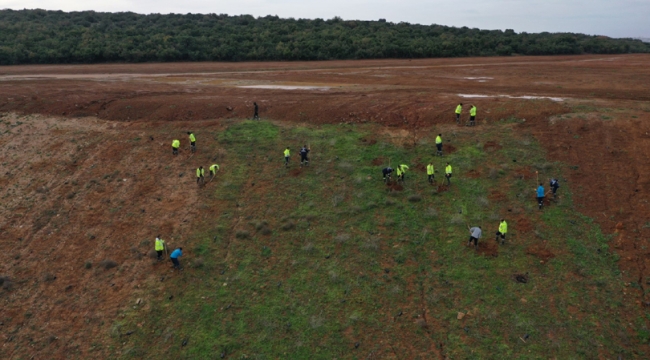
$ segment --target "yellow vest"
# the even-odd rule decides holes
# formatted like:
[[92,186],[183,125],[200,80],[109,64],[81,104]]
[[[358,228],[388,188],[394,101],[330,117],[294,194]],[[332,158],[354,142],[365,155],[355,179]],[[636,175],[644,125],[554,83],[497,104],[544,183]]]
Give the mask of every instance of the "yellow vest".
[[434,173],[434,166],[432,165],[427,165],[427,174],[429,175],[433,175]]
[[441,144],[442,142],[442,140],[440,136],[437,136],[435,141],[437,145],[438,144]]
[[507,233],[507,223],[508,222],[504,221],[500,223],[499,227],[499,231],[500,233],[505,234]]
[[455,114],[461,114],[462,110],[462,106],[460,105],[458,105],[455,112],[457,113]]
[[215,171],[219,169],[219,165],[218,164],[214,164],[210,166],[209,170],[214,173],[215,173],[217,172]]
[[164,250],[164,240],[157,238],[156,237],[155,244],[155,249],[156,251],[160,251]]
[[180,141],[178,140],[173,140],[172,145],[172,147],[177,148],[179,148],[180,144]]
[[445,170],[446,174],[452,174],[452,169],[451,165],[447,165]]
[[189,136],[190,141],[192,142],[196,142],[196,139],[193,133],[190,133]]
[[470,111],[470,115],[472,116],[476,116],[477,109],[475,106],[471,108]]
[[198,168],[197,167],[196,173],[197,177],[205,176],[204,175],[204,169]]
[[290,151],[287,147],[287,149],[285,149],[284,154],[285,157],[289,157],[290,155]]

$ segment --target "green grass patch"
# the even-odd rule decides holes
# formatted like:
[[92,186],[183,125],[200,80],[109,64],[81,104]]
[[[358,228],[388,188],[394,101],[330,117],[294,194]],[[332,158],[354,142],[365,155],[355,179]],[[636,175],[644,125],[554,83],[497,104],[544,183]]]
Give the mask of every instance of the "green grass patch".
[[[238,121],[214,136],[213,150],[227,148],[219,178],[202,190],[214,216],[206,223],[195,226],[196,231],[188,240],[185,271],[169,277],[164,283],[151,282],[145,291],[147,307],[129,310],[113,324],[116,356],[127,358],[215,358],[221,354],[236,359],[369,358],[437,358],[436,352],[450,358],[598,358],[604,355],[630,355],[625,344],[634,341],[648,343],[649,331],[640,328],[634,338],[619,317],[624,308],[617,259],[608,250],[609,240],[592,220],[579,214],[573,206],[569,184],[562,183],[561,198],[539,211],[534,200],[535,170],[546,185],[548,177],[561,177],[565,165],[548,162],[536,141],[511,131],[508,124],[519,120],[512,119],[487,127],[460,130],[448,139],[457,150],[439,159],[433,146],[418,146],[406,149],[381,136],[377,126],[282,127],[264,121]],[[394,166],[402,163],[410,165],[402,191],[390,191],[381,180],[381,168],[389,163]],[[468,239],[467,225],[483,227],[484,237],[479,252],[465,246]],[[510,227],[506,246],[497,245],[494,237],[500,218],[507,218]],[[447,160],[455,167],[451,188],[438,192]],[[299,168],[298,149],[306,143],[312,147],[310,167]],[[428,185],[424,166],[432,160],[436,169],[435,186]],[[293,149],[290,167],[284,168],[282,152],[287,145]],[[487,141],[496,141],[501,147],[496,151],[482,148]],[[517,273],[528,279],[524,284],[516,280]]]

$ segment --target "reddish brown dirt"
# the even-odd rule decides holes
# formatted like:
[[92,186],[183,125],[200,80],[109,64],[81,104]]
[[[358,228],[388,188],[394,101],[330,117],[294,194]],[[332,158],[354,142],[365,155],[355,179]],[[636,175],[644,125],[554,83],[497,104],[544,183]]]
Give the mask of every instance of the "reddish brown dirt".
[[374,166],[379,166],[387,163],[387,159],[383,157],[379,157],[372,160],[371,163]]
[[447,144],[443,144],[443,153],[446,154],[451,154],[455,152],[456,152],[456,147],[452,146],[454,145]]
[[[140,256],[150,250],[152,232],[164,231],[173,245],[181,243],[190,223],[201,219],[203,213],[192,207],[198,195],[186,152],[170,162],[163,150],[170,131],[183,136],[188,127],[218,128],[222,120],[252,116],[252,101],[258,101],[262,118],[300,123],[379,123],[396,132],[401,143],[412,146],[426,129],[444,134],[446,156],[454,151],[453,132],[459,130],[452,112],[458,101],[474,102],[479,110],[479,128],[513,116],[527,121],[511,125],[514,131],[534,135],[547,150],[548,160],[566,163],[561,184],[570,184],[579,210],[596,219],[606,232],[616,234],[612,250],[620,253],[624,280],[640,283],[633,301],[641,300],[650,274],[650,225],[647,218],[650,189],[650,71],[648,54],[616,56],[584,56],[355,61],[268,63],[123,64],[117,65],[24,66],[0,67],[0,113],[43,114],[50,117],[18,121],[13,115],[4,115],[2,127],[11,125],[11,136],[0,137],[0,145],[5,159],[0,168],[0,190],[3,196],[0,220],[0,244],[5,252],[0,272],[15,280],[11,294],[0,290],[5,347],[0,348],[1,358],[23,357],[28,358],[102,357],[101,352],[91,352],[95,339],[106,339],[108,323],[112,323],[142,282],[153,279],[153,268],[165,267]],[[236,87],[261,84],[327,86],[328,90],[273,90]],[[466,99],[457,94],[566,97],[566,102],[491,97]],[[514,219],[516,232],[530,232],[533,227],[527,219]],[[107,257],[117,262],[119,267],[103,271],[96,265]],[[494,79],[481,83],[464,77],[488,76]],[[527,179],[535,177],[533,169],[520,174]],[[57,276],[54,281],[43,281],[46,272]],[[172,170],[174,177],[152,176]],[[540,170],[540,180],[555,176]],[[486,142],[485,151],[498,149]],[[92,269],[84,269],[85,261],[92,262]],[[39,177],[23,176],[24,171]],[[147,143],[149,134],[156,140]],[[641,316],[630,314],[631,321]]]
[[527,217],[521,217],[517,219],[516,218],[515,224],[516,222],[516,227],[517,231],[521,234],[523,233],[527,233],[533,230],[533,227],[530,221]]
[[498,246],[496,242],[490,241],[480,241],[479,244],[478,249],[478,253],[484,256],[489,257],[497,257],[498,255]]
[[[131,297],[152,275],[173,277],[168,261],[157,263],[144,255],[153,249],[153,237],[160,233],[170,247],[181,246],[192,225],[204,217],[196,205],[203,190],[198,190],[192,175],[196,161],[204,161],[206,155],[199,152],[193,156],[184,148],[172,159],[168,141],[169,132],[158,124],[106,122],[93,119],[48,119],[37,116],[19,117],[4,114],[0,126],[4,132],[10,129],[12,136],[3,136],[0,142],[5,158],[0,167],[3,205],[0,209],[0,244],[5,254],[0,274],[9,276],[13,284],[12,291],[0,290],[0,319],[7,343],[0,351],[0,358],[67,358],[71,353],[85,354],[93,347],[108,346],[106,334],[125,306],[133,306]],[[221,129],[219,124],[204,122],[202,131]],[[105,270],[100,263],[112,259],[118,266]],[[13,194],[14,185],[22,190]],[[207,191],[217,183],[205,185]],[[177,134],[182,137],[183,131],[177,128]],[[50,281],[46,281],[46,274],[51,274]]]
[[503,201],[507,199],[506,195],[501,192],[500,192],[497,190],[492,190],[488,196],[488,199],[491,201],[496,202]]
[[462,175],[468,178],[479,178],[481,175],[482,174],[478,171],[473,169],[468,171]]
[[484,144],[484,150],[488,152],[496,151],[501,149],[503,147],[494,141],[489,141]]
[[394,181],[388,184],[387,185],[389,191],[401,191],[403,190],[403,186]]
[[[514,179],[528,180],[537,178],[537,174],[535,171],[528,168],[524,168],[526,169],[521,169],[512,175]],[[542,180],[544,179],[540,179],[540,181]]]
[[[612,247],[621,257],[620,265],[626,282],[637,282],[640,286],[638,293],[640,302],[647,301],[643,294],[646,283],[650,278],[650,222],[647,215],[650,211],[647,200],[650,196],[650,107],[646,102],[602,100],[597,104],[602,110],[595,109],[592,114],[572,116],[568,119],[553,118],[548,121],[523,126],[527,131],[531,131],[541,142],[547,150],[549,159],[562,161],[570,166],[563,172],[566,176],[565,182],[571,183],[576,194],[574,198],[580,211],[597,220],[605,232],[617,234]],[[552,175],[540,173],[546,184]],[[650,81],[648,75],[640,74],[639,80]],[[559,196],[561,201],[563,192],[559,189]]]
[[542,261],[546,263],[547,262],[551,259],[555,257],[555,254],[543,246],[539,244],[535,244],[530,246],[526,249],[526,253],[537,257]]
[[[645,91],[627,86],[636,74],[630,64],[644,63],[644,56],[618,57],[619,62],[611,61],[612,57],[584,56],[580,57],[559,57],[396,61],[392,60],[358,62],[342,61],[302,63],[182,64],[147,64],[80,66],[25,66],[3,67],[0,79],[5,85],[0,91],[0,111],[15,111],[72,117],[91,116],[120,121],[151,120],[176,121],[248,117],[252,115],[252,101],[258,101],[262,118],[315,123],[357,123],[372,122],[405,128],[415,135],[422,129],[434,124],[455,124],[453,109],[461,94],[566,96],[594,99],[603,97],[619,99],[634,97],[647,100],[650,96]],[[471,102],[477,105],[482,125],[512,116],[514,108],[517,116],[534,122],[568,110],[561,103],[500,98],[471,98]],[[631,77],[616,77],[620,88],[594,89],[598,84],[608,84],[598,77],[614,68],[620,69]],[[328,90],[283,90],[244,88],[238,86],[271,85],[326,86]],[[483,83],[466,79],[479,73],[495,78]],[[451,153],[454,148],[445,143],[445,153]],[[589,82],[583,81],[587,73],[591,77]]]

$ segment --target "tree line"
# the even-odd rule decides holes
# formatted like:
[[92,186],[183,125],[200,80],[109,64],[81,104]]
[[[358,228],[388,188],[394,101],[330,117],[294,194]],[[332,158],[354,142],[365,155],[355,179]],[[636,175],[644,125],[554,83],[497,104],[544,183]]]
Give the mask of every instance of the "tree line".
[[276,16],[254,17],[249,15],[231,16],[224,14],[169,14],[103,13],[91,11],[75,12],[36,10],[1,10],[0,15],[0,65],[21,64],[132,62],[310,60],[404,58],[487,56],[645,53],[650,52],[650,44],[634,39],[620,39],[571,33],[517,33],[512,30],[481,30],[475,28],[388,22],[382,19],[375,21],[344,20],[338,17],[331,19],[282,19]]

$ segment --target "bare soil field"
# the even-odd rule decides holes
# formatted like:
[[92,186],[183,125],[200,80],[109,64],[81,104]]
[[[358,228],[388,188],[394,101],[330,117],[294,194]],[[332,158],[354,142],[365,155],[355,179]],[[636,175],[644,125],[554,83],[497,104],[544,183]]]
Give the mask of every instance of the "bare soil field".
[[[106,327],[145,281],[162,281],[142,259],[151,249],[152,234],[161,230],[174,235],[177,244],[190,231],[189,224],[205,221],[211,215],[202,209],[194,181],[193,167],[182,163],[194,161],[186,148],[169,160],[170,132],[185,140],[185,131],[199,128],[217,131],[232,119],[250,118],[256,101],[263,119],[300,124],[376,123],[387,126],[390,132],[445,129],[456,127],[453,111],[458,102],[464,102],[463,122],[472,103],[478,107],[478,127],[515,118],[514,130],[534,136],[546,148],[548,160],[571,164],[571,172],[561,182],[571,184],[578,208],[613,236],[611,251],[619,255],[623,281],[631,284],[625,298],[639,310],[625,321],[640,318],[650,304],[645,292],[650,283],[650,65],[649,55],[587,56],[348,61],[280,63],[207,63],[17,66],[0,68],[0,146],[3,156],[0,165],[0,243],[2,250],[0,274],[7,277],[0,292],[1,358],[82,358],[101,343]],[[201,162],[220,160],[198,153]],[[543,253],[539,258],[552,259],[553,253]],[[486,149],[498,149],[498,144],[485,144]]]

